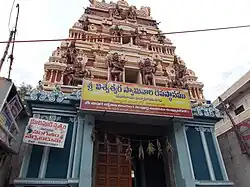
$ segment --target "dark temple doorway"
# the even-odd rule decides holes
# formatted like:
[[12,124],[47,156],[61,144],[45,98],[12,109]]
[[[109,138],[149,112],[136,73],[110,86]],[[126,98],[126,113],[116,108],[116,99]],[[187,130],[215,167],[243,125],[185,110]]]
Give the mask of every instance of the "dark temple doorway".
[[[169,169],[169,165],[167,156],[164,153],[165,148],[166,126],[149,128],[151,126],[146,126],[142,129],[140,128],[138,133],[135,127],[131,128],[130,124],[126,124],[127,128],[120,128],[120,124],[113,123],[108,125],[103,122],[96,124],[96,133],[95,148],[93,173],[94,173],[93,179],[94,184],[93,187],[156,187],[172,187],[170,180],[171,171]],[[153,155],[149,155],[147,151],[149,141],[153,143],[155,150]],[[156,141],[158,138],[164,154],[158,158],[158,155]],[[126,154],[128,147],[132,148],[132,152],[129,160],[127,159]],[[144,158],[142,159],[139,155],[139,148],[141,144],[144,152]],[[170,132],[172,132],[170,128]]]
[[[155,187],[156,184],[157,186],[158,187],[167,187],[166,183],[165,174],[165,165],[163,159],[163,157],[158,158],[157,151],[156,149],[154,155],[148,155],[147,150],[148,144],[148,140],[156,139],[154,138],[156,137],[144,136],[136,136],[136,141],[132,141],[132,149],[133,149],[131,162],[132,166],[132,172],[131,170],[132,180],[132,187]],[[142,145],[144,152],[144,158],[139,158],[139,149],[140,145]],[[141,143],[140,140],[144,140]]]

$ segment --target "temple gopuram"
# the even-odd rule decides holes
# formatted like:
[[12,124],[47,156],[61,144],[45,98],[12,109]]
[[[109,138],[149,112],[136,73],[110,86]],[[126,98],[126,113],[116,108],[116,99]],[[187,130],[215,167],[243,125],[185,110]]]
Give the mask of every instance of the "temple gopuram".
[[36,89],[26,95],[27,107],[31,116],[24,133],[23,142],[24,155],[19,175],[14,179],[14,185],[21,187],[49,187],[53,186],[68,187],[150,187],[156,186],[163,187],[228,187],[234,184],[229,181],[214,131],[215,123],[222,118],[221,113],[211,105],[211,102],[205,99],[203,93],[203,84],[198,82],[195,74],[175,52],[176,48],[158,27],[157,21],[152,18],[150,7],[143,6],[139,9],[129,4],[124,0],[119,0],[115,3],[95,0],[91,0],[80,19],[70,28],[68,41],[64,41],[53,52],[44,66],[44,75]]

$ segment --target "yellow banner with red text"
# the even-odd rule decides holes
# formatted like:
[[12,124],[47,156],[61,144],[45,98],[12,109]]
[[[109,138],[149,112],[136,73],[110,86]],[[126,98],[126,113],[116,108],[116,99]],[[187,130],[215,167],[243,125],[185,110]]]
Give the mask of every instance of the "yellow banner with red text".
[[98,80],[84,80],[83,83],[81,103],[80,109],[87,111],[101,111],[123,113],[127,113],[145,115],[164,116],[175,117],[188,118],[192,118],[192,111],[188,93],[188,90],[183,90],[170,88],[151,86],[141,85],[128,83],[114,82],[110,82]]

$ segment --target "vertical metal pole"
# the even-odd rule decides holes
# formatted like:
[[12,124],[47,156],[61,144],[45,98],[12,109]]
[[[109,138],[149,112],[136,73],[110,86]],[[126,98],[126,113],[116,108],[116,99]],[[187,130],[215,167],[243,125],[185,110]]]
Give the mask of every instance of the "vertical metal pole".
[[17,31],[17,25],[19,16],[19,12],[20,8],[19,4],[16,5],[17,11],[16,21],[15,23],[14,34],[13,38],[12,42],[13,41],[11,53],[9,57],[10,61],[10,63],[8,75],[8,79],[10,78],[10,74],[12,69],[12,66],[14,58],[13,53],[14,51],[15,39]]
[[8,51],[11,41],[13,37],[14,31],[10,31],[10,33],[7,45],[6,46],[3,56],[1,59],[0,64],[0,71],[1,73],[1,69],[3,65],[3,64],[8,53]]

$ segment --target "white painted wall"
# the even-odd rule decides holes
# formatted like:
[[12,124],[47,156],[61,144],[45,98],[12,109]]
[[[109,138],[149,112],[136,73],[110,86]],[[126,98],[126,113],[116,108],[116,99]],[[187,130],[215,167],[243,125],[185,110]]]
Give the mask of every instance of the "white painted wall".
[[[241,122],[250,117],[250,88],[243,93],[239,94],[234,100],[230,102],[232,104],[236,107],[234,108],[230,108],[229,112],[233,118],[236,124],[240,123]],[[222,134],[230,129],[231,129],[232,125],[227,115],[225,115],[224,119],[223,119],[216,123],[216,128],[215,128],[217,136],[221,134]],[[240,106],[241,106],[242,104],[245,110],[241,113],[236,116],[234,110]]]
[[[237,81],[221,95],[220,94],[221,99],[225,102],[225,104],[229,102],[230,104],[234,106],[235,107],[231,107],[228,109],[236,124],[237,124],[250,117],[250,72],[249,70],[246,74]],[[216,123],[215,131],[216,131],[217,136],[218,136],[224,133],[232,128],[232,124],[229,119],[227,115],[225,113],[224,119],[223,119]],[[245,110],[241,113],[236,116],[234,110],[240,106],[243,105]],[[214,106],[217,107],[221,105],[218,99],[216,99],[213,103]]]

